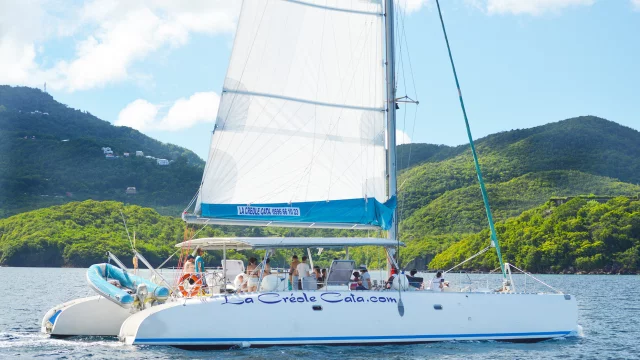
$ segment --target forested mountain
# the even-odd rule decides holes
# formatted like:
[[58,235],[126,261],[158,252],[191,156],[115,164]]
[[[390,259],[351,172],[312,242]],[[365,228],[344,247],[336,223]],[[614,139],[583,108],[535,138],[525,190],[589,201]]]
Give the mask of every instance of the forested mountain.
[[[504,183],[530,173],[559,170],[571,170],[593,175],[603,176],[634,184],[640,183],[640,132],[604,119],[591,116],[574,118],[529,129],[507,131],[491,135],[475,141],[485,181],[489,184]],[[401,191],[400,198],[403,205],[403,219],[409,218],[412,213],[449,191],[477,185],[477,179],[470,151],[466,145],[464,150],[457,153],[450,148],[443,151],[447,158],[435,162],[432,154],[426,156],[423,163],[403,171],[400,175],[398,182]]]
[[[604,203],[582,198],[576,198],[557,207],[553,201],[495,225],[501,245],[504,261],[516,264],[528,271],[541,273],[552,272],[587,272],[596,271],[634,273],[640,271],[640,201],[619,197]],[[471,256],[489,244],[489,231],[485,230],[479,233],[469,236],[456,243],[437,256],[429,265],[433,268],[447,268]],[[499,267],[495,251],[491,251],[463,265],[462,269],[491,270]]]
[[[204,162],[191,151],[174,145],[162,143],[128,127],[117,127],[86,112],[70,108],[57,102],[48,94],[37,89],[22,87],[0,86],[0,191],[0,218],[20,212],[74,200],[93,199],[111,199],[151,206],[161,211],[177,214],[189,201],[197,189],[200,181]],[[145,155],[174,161],[168,166],[158,166],[155,159],[134,156],[136,151],[142,151]],[[114,158],[108,160],[103,152],[102,147],[110,147],[114,153]],[[126,187],[136,187],[137,195],[125,195]],[[127,158],[123,156],[126,151],[132,155]]]

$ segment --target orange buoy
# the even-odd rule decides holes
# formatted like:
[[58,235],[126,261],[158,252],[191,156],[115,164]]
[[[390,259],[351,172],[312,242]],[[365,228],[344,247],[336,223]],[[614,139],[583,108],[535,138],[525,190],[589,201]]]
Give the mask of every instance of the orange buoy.
[[[186,273],[181,276],[178,282],[179,285],[178,288],[181,293],[184,297],[191,297],[196,296],[199,292],[201,288],[201,281],[196,274],[190,273]],[[190,280],[188,284],[196,284],[189,288],[185,288],[185,281]]]

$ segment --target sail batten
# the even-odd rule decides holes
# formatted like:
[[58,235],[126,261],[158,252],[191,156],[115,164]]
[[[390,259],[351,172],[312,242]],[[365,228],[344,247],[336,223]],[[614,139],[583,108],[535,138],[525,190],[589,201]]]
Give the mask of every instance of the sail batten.
[[365,107],[361,106],[339,103],[329,103],[310,100],[273,94],[253,92],[244,91],[236,90],[224,89],[222,93],[231,93],[245,95],[256,96],[268,98],[280,99],[284,100],[309,104],[321,106],[331,107],[369,111],[383,111],[386,109],[384,108]]
[[296,4],[301,5],[319,8],[321,9],[334,11],[345,12],[353,14],[368,15],[383,16],[384,14],[380,12],[370,11],[366,11],[358,10],[343,8],[328,6],[310,2],[309,1],[293,0],[281,0],[288,2]]
[[[395,207],[395,198],[389,199],[386,190],[385,114],[383,16],[362,16],[382,13],[382,3],[376,0],[358,1],[321,0],[287,1],[244,0],[231,58],[224,85],[209,154],[197,205],[200,217],[229,221],[265,223],[263,221],[338,224],[339,228],[362,225],[384,228],[390,226],[389,214]],[[252,217],[253,206],[268,213]],[[246,205],[248,213],[239,212]],[[291,215],[296,209],[300,210],[297,216]]]

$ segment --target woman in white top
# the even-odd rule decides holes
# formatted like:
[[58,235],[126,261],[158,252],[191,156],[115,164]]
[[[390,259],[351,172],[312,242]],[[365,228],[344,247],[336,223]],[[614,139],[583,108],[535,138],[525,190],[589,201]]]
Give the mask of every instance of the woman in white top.
[[439,292],[444,291],[444,279],[442,276],[442,272],[438,271],[435,278],[434,277],[431,281],[430,289],[433,291],[437,291]]

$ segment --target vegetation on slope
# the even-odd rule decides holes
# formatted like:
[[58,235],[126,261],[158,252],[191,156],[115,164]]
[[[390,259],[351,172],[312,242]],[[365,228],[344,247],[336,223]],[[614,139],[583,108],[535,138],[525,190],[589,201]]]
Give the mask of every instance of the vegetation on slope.
[[[562,171],[558,170],[526,174],[503,183],[489,184],[487,189],[495,222],[519,215],[524,211],[545,203],[553,196],[572,196],[586,194],[596,194],[602,196],[622,195],[633,196],[640,194],[640,186],[620,182],[610,178],[574,171]],[[447,192],[424,207],[414,212],[409,218],[402,222],[402,232],[404,238],[453,233],[476,233],[487,227],[486,214],[478,185],[473,185]]]
[[[0,182],[0,218],[21,212],[74,200],[90,199],[110,199],[145,205],[176,214],[187,204],[197,189],[202,175],[203,161],[189,150],[154,140],[131,128],[114,126],[87,113],[69,108],[57,102],[48,94],[36,89],[18,87],[0,86],[0,130]],[[154,159],[135,158],[135,151],[142,151],[147,155],[174,160],[169,166],[158,166]],[[101,147],[110,147],[120,158],[110,160],[105,158]],[[138,195],[126,197],[126,187],[136,187]],[[132,157],[126,158],[122,156],[125,151],[131,153]]]
[[[504,261],[516,264],[528,271],[540,273],[553,272],[583,272],[602,271],[620,273],[637,273],[640,269],[640,201],[623,197],[619,197],[604,203],[582,198],[576,198],[566,203],[556,207],[553,202],[525,212],[519,216],[496,224],[496,228],[501,245]],[[489,244],[489,231],[485,230],[477,234],[471,235],[456,243],[440,254],[428,265],[432,268],[449,268],[474,254]],[[461,266],[463,269],[490,270],[498,267],[498,260],[493,250]]]
[[[136,233],[136,248],[156,267],[177,249],[173,246],[185,239],[185,232],[190,236],[198,230],[197,237],[222,236],[325,236],[366,236],[361,232],[345,231],[244,227],[221,227],[191,228],[186,231],[184,222],[177,218],[158,214],[155,210],[134,205],[127,206],[115,201],[88,201],[75,202],[19,214],[6,219],[0,219],[0,264],[12,266],[86,267],[92,264],[106,261],[106,251],[110,251],[123,259],[128,264],[132,255],[131,248],[122,219],[121,211],[127,221],[127,226],[132,235]],[[324,250],[320,256],[314,255],[317,264],[326,267],[334,257],[343,257],[344,251]],[[271,266],[284,266],[294,251],[301,256],[306,250],[297,250],[279,251]],[[263,252],[244,251],[237,253],[230,251],[228,257],[246,260],[251,256],[261,256]],[[206,259],[210,266],[219,266],[222,254],[218,252],[208,252]],[[176,257],[167,266],[175,266],[178,262]]]

